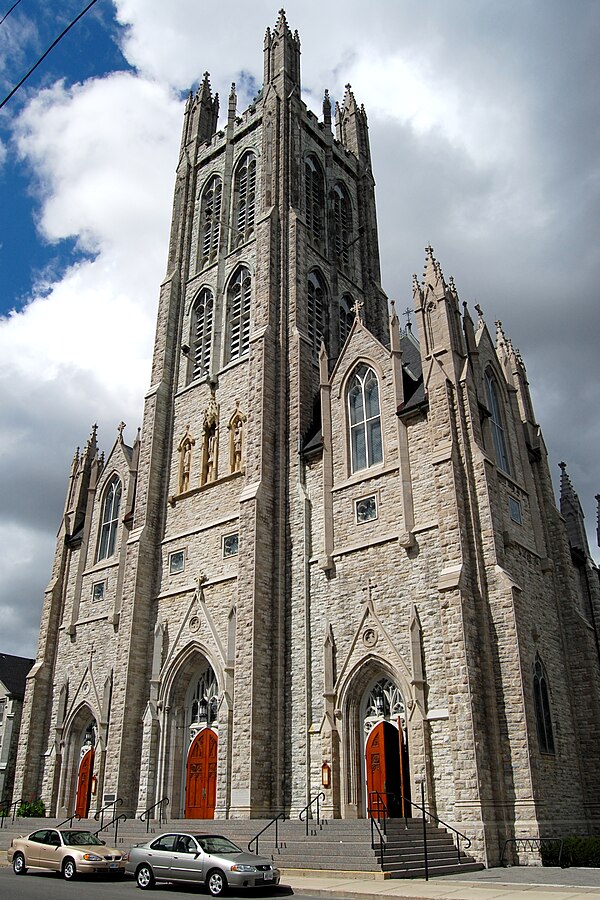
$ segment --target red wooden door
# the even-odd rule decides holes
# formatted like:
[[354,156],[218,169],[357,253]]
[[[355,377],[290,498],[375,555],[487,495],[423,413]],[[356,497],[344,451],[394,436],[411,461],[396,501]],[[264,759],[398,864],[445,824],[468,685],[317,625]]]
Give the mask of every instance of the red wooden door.
[[82,758],[79,768],[78,775],[75,813],[85,819],[88,815],[90,799],[94,758],[94,749],[89,749]]
[[366,772],[368,808],[374,816],[383,815],[385,811],[390,816],[399,816],[401,807],[400,748],[398,731],[390,722],[382,721],[371,730],[366,745]]
[[197,734],[192,743],[188,754],[186,778],[186,787],[185,818],[210,819],[214,818],[214,814],[216,798],[217,754],[218,741],[215,734],[211,729],[207,728]]

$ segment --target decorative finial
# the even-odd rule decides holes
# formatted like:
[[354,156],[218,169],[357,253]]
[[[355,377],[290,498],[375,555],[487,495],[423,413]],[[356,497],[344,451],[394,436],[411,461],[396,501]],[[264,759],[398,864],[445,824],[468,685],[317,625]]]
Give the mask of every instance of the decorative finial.
[[119,436],[119,437],[122,441],[123,436],[123,432],[126,427],[126,423],[122,421],[118,425],[117,429]]

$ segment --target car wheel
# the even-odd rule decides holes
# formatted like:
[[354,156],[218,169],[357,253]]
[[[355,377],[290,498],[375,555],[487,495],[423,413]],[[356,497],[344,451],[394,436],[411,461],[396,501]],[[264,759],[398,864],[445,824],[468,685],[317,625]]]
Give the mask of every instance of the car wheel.
[[22,853],[16,853],[13,858],[12,867],[13,865],[13,870],[16,875],[22,875],[26,874],[27,870],[25,863],[25,859]]
[[155,883],[155,878],[151,868],[148,864],[144,864],[139,866],[136,872],[136,879],[138,887],[142,889],[151,889]]
[[68,858],[64,861],[62,868],[62,874],[64,879],[68,881],[73,880],[76,876],[77,872],[75,863],[72,859]]
[[219,870],[214,869],[208,873],[206,883],[209,893],[214,897],[219,897],[223,895],[227,888],[227,881],[225,875]]

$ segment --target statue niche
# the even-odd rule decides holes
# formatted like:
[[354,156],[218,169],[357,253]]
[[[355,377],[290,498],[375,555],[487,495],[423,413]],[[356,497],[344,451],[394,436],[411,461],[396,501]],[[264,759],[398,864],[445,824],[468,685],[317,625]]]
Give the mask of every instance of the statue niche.
[[192,457],[192,449],[195,444],[195,439],[189,434],[189,426],[186,426],[186,430],[184,435],[178,445],[179,459],[178,486],[178,492],[183,493],[189,490],[189,486]]
[[239,409],[239,401],[236,401],[236,409],[231,418],[228,425],[229,435],[229,467],[231,473],[241,472],[243,467],[244,437],[244,426],[246,421],[246,417]]
[[219,409],[213,392],[204,415],[203,430],[202,460],[201,477],[201,486],[216,481],[218,476],[218,425]]

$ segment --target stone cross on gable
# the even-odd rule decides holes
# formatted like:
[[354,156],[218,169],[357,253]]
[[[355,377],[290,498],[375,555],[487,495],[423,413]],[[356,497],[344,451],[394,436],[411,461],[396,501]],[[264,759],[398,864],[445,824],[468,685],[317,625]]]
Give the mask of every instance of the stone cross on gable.
[[354,314],[356,318],[362,321],[362,315],[361,315],[364,304],[364,300],[357,298],[351,308],[351,310]]
[[122,421],[118,424],[117,430],[120,437],[121,438],[122,438],[124,429],[125,429],[126,425],[127,424]]
[[361,589],[364,593],[364,595],[361,602],[368,603],[371,607],[373,598],[372,596],[373,588],[377,586],[369,576],[367,585]]
[[403,314],[407,321],[407,328],[411,329],[412,322],[412,318],[413,310],[409,307],[407,305],[407,307]]

